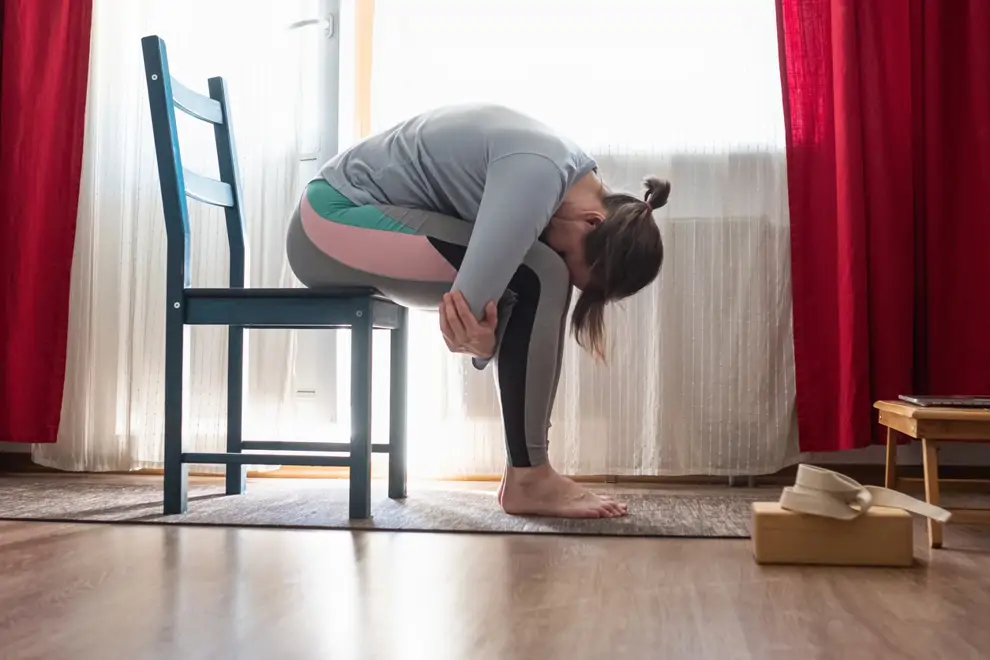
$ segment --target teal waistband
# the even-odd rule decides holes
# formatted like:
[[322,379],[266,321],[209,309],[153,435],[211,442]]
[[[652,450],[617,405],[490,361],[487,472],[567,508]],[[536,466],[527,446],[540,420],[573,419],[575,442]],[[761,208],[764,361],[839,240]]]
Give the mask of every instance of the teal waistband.
[[373,206],[367,205],[356,205],[323,179],[315,179],[306,186],[306,197],[313,210],[323,219],[351,226],[378,230],[412,234],[417,232]]

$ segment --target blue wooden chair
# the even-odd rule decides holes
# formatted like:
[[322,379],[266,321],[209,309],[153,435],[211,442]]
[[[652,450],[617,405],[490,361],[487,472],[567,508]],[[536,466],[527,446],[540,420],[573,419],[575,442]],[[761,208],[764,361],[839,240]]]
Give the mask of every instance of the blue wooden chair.
[[[245,236],[241,189],[226,84],[221,76],[208,79],[209,97],[193,91],[170,77],[165,42],[157,36],[146,36],[142,45],[167,235],[164,445],[164,513],[175,514],[187,511],[188,464],[226,464],[226,494],[231,495],[244,493],[246,464],[330,466],[350,467],[349,517],[369,518],[371,452],[389,453],[388,497],[403,498],[406,494],[406,392],[407,310],[369,288],[344,287],[330,290],[245,288]],[[319,328],[348,329],[351,333],[351,443],[260,441],[242,440],[243,335],[245,328]],[[186,325],[226,325],[229,329],[227,451],[222,453],[186,453],[182,448],[183,350]],[[190,243],[187,197],[208,204],[224,207],[230,254],[229,288],[191,288],[189,275]],[[390,443],[371,445],[372,330],[391,329]],[[205,177],[183,168],[176,126],[175,108],[214,125],[220,181]],[[250,450],[287,452],[258,454]]]

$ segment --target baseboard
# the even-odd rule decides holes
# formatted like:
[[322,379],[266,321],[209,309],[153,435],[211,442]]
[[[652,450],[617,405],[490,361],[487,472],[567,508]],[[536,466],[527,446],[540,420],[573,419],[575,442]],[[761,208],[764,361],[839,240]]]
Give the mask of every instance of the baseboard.
[[32,458],[30,453],[20,452],[12,452],[4,451],[0,453],[0,473],[25,473],[58,472],[33,463]]
[[[697,475],[693,476],[634,476],[582,475],[574,478],[582,483],[603,483],[623,485],[710,485],[725,486],[728,482],[728,476]],[[983,492],[990,491],[990,466],[950,466],[940,466],[940,484],[944,490],[959,490]],[[249,473],[249,477],[260,478],[307,479],[345,479],[349,476],[347,468],[331,467],[284,467],[277,470],[258,473]],[[33,463],[30,454],[0,452],[0,473],[37,474],[61,474],[62,472]],[[885,476],[884,465],[864,464],[830,464],[829,468],[867,485],[883,485]],[[754,486],[786,486],[794,483],[797,466],[790,466],[772,474],[754,476]],[[906,465],[898,468],[898,487],[907,490],[921,490],[923,482],[922,466]],[[448,481],[497,481],[500,476],[476,474],[444,479]],[[163,472],[159,469],[147,469],[123,474],[161,476]],[[220,476],[215,474],[204,474],[198,476]]]

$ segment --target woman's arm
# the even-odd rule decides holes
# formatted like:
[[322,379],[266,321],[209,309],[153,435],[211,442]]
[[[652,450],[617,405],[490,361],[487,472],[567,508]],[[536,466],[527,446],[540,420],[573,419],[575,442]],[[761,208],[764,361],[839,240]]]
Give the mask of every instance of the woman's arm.
[[489,165],[483,196],[467,248],[451,290],[463,292],[471,310],[479,320],[483,317],[486,303],[499,300],[525,256],[544,230],[560,201],[565,183],[563,174],[552,161],[542,156],[531,154],[515,154],[498,159]]
[[[482,199],[469,243],[452,288],[462,293],[475,317],[480,320],[485,317],[485,305],[490,302],[499,303],[510,281],[529,250],[539,238],[557,207],[564,192],[565,178],[557,165],[544,156],[523,153],[502,157],[489,164]],[[496,338],[500,338],[508,318],[509,309],[500,308]],[[481,370],[489,360],[475,358],[474,365]]]

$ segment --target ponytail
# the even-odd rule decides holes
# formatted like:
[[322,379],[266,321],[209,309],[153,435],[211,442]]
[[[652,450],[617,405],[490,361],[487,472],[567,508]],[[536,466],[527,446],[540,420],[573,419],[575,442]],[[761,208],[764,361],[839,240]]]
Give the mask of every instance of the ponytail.
[[658,276],[663,260],[663,243],[659,228],[653,217],[653,211],[666,205],[671,189],[670,182],[656,177],[647,177],[644,182],[646,190],[642,200],[634,196],[620,193],[606,194],[602,199],[606,212],[605,219],[584,238],[585,259],[590,268],[591,283],[580,295],[573,309],[571,323],[573,333],[579,345],[600,360],[605,360],[606,344],[604,315],[606,303],[630,296],[647,286]]

